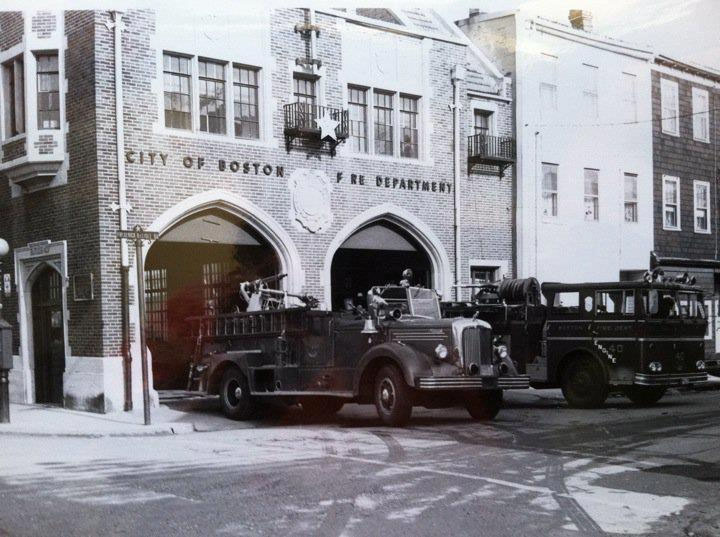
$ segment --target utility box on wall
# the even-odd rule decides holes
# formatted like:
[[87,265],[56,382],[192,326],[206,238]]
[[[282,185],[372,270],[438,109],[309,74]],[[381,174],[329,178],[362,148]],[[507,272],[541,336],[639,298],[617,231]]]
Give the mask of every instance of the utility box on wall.
[[0,369],[12,369],[13,365],[12,342],[12,327],[5,321],[0,318]]

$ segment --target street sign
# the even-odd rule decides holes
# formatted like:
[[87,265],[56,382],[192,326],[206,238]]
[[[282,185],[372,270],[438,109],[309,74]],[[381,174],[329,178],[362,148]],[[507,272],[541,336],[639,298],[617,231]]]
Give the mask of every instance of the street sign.
[[147,231],[143,230],[140,226],[136,226],[131,230],[119,230],[117,233],[118,238],[124,239],[135,240],[145,240],[149,241],[156,240],[159,236],[158,232]]

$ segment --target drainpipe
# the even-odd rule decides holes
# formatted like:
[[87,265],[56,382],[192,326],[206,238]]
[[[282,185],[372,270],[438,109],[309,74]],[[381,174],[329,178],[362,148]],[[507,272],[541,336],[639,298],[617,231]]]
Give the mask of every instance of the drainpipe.
[[[315,59],[316,42],[316,32],[311,28],[315,27],[315,10],[312,8],[308,8],[308,21],[311,27],[309,42],[309,57],[310,61]],[[313,60],[311,67],[313,74],[317,73],[316,72],[316,66]]]
[[461,191],[460,186],[460,112],[462,108],[460,101],[460,83],[465,80],[466,74],[466,70],[464,66],[456,64],[452,70],[451,75],[453,86],[453,103],[451,107],[453,110],[453,144],[454,162],[453,166],[454,176],[454,228],[455,250],[455,300],[460,301],[462,296],[461,283],[461,263],[460,208],[460,195]]
[[[122,31],[124,27],[122,20],[122,11],[111,11],[112,22],[107,24],[108,28],[114,30],[114,75],[115,97],[116,139],[118,185],[119,204],[112,203],[113,210],[117,210],[119,214],[119,230],[127,230],[127,216],[128,206],[126,196],[124,128],[123,91],[122,78]],[[121,293],[122,315],[122,344],[124,387],[124,410],[129,411],[133,410],[132,391],[132,356],[130,350],[129,293],[129,261],[128,246],[125,239],[121,239]]]

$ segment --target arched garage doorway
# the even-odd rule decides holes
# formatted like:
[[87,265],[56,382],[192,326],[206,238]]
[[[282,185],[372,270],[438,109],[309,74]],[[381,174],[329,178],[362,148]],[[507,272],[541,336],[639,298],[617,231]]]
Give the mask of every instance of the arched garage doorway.
[[153,377],[155,389],[181,389],[186,387],[188,367],[193,345],[188,330],[187,317],[201,315],[216,315],[232,312],[245,306],[237,291],[239,282],[269,276],[280,272],[284,269],[276,250],[260,232],[244,218],[217,207],[209,207],[190,214],[167,229],[150,248],[145,259],[146,315],[147,341],[153,357]]

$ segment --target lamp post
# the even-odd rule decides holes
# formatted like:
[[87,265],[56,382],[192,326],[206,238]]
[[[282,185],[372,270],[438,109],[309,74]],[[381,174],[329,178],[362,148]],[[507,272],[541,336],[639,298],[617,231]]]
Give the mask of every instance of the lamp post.
[[[0,301],[0,423],[9,423],[10,419],[9,384],[9,371],[12,367],[12,332],[11,327],[2,317],[2,302]],[[0,238],[0,260],[9,253],[9,245],[4,239]],[[0,289],[0,298],[4,290]]]

